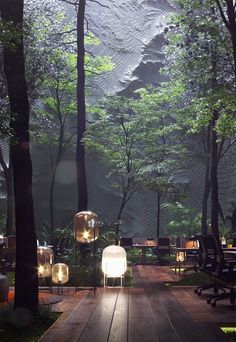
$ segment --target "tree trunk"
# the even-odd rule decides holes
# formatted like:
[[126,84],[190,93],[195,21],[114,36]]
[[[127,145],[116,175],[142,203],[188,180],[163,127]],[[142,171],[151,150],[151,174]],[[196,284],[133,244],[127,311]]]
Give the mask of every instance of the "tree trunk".
[[[38,310],[38,288],[37,265],[37,246],[33,207],[32,186],[32,166],[29,147],[29,107],[24,66],[23,35],[23,30],[15,42],[14,50],[4,46],[3,57],[4,55],[4,69],[6,77],[11,111],[11,120],[10,124],[15,138],[11,140],[10,151],[13,168],[15,203],[16,231],[16,264],[14,309],[23,308],[27,309],[31,313],[36,313]],[[11,21],[15,27],[22,28],[23,20],[23,0],[2,0],[0,4],[1,8],[1,15],[3,20]]]
[[156,224],[157,223],[156,227],[157,237],[157,241],[158,241],[160,234],[160,208],[161,210],[160,206],[161,194],[159,190],[157,193],[157,220]]
[[207,137],[206,156],[205,175],[205,179],[203,195],[202,202],[202,208],[201,227],[201,233],[206,236],[208,228],[207,226],[208,206],[208,199],[210,191],[211,184],[210,181],[210,150],[211,146],[210,142],[211,136],[210,137],[211,130],[211,126],[210,123],[207,129]]
[[59,139],[59,144],[55,162],[53,166],[51,181],[50,188],[50,192],[49,205],[50,217],[51,237],[52,239],[52,234],[55,228],[55,220],[54,197],[54,193],[56,176],[57,170],[60,162],[62,158],[63,152],[63,147],[64,133],[64,129],[65,128],[61,127]]
[[10,159],[9,164],[8,171],[6,179],[7,191],[7,209],[6,228],[6,236],[15,235],[15,231],[14,217],[15,217],[14,212],[14,186],[13,181],[14,183],[13,176],[13,170],[11,161]]
[[217,111],[213,111],[212,117],[211,134],[211,222],[212,232],[215,234],[218,239],[219,237],[218,215],[219,210],[218,205],[219,201],[218,196],[218,185],[217,168],[218,164],[217,145],[217,134],[215,129],[218,116],[218,115]]
[[82,141],[85,132],[86,126],[86,118],[85,95],[85,78],[84,59],[85,55],[84,38],[84,20],[86,0],[80,0],[78,5],[77,20],[77,75],[78,77],[77,84],[77,142],[76,157],[77,171],[78,193],[78,211],[87,210],[87,204],[88,200],[87,191],[87,181],[86,177],[85,156],[85,147]]

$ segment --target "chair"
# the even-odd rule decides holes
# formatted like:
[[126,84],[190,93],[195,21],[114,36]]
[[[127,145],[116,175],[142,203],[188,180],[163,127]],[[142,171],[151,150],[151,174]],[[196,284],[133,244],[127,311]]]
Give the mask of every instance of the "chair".
[[[222,300],[228,298],[230,299],[231,304],[234,304],[236,299],[236,294],[234,286],[236,281],[236,259],[226,259],[225,257],[220,243],[214,235],[211,235],[211,238],[214,244],[215,255],[216,265],[215,270],[210,274],[218,280],[222,281],[225,285],[224,287],[230,290],[227,293],[226,291],[218,295],[212,296],[211,295],[206,302],[211,303],[212,307],[215,307],[217,301]],[[212,302],[213,297],[214,301]]]
[[129,237],[121,237],[119,241],[119,245],[127,250],[127,249],[131,249],[133,245],[133,239]]
[[[205,236],[201,235],[197,236],[197,237],[199,244],[199,263],[198,270],[211,276],[212,274],[216,269],[216,258],[215,243],[210,235]],[[214,292],[217,293],[219,288],[221,288],[224,292],[224,290],[221,285],[217,284],[216,279],[213,283],[209,284],[203,284],[202,286],[198,286],[194,291],[196,293],[200,296],[202,292],[202,291],[207,290],[213,288]]]
[[158,237],[157,248],[155,250],[155,254],[157,254],[158,259],[158,263],[161,264],[162,262],[162,256],[170,255],[171,249],[171,244],[170,246],[171,240],[171,238],[169,237],[160,237],[159,239]]
[[186,248],[186,260],[191,262],[192,266],[191,267],[187,267],[185,268],[185,272],[190,270],[194,270],[196,273],[198,270],[199,255],[198,244],[198,240],[196,236],[192,236],[194,237],[186,238],[186,239],[184,243],[184,248]]
[[170,255],[171,248],[170,246],[171,238],[169,237],[160,237],[159,239],[158,237],[157,249],[157,253],[160,255]]

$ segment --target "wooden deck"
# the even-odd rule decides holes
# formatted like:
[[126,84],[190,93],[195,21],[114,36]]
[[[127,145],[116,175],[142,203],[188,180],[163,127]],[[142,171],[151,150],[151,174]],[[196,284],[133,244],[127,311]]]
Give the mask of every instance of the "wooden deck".
[[218,327],[218,323],[223,322],[231,323],[236,321],[236,315],[227,302],[219,304],[216,308],[212,308],[201,298],[193,294],[193,289],[187,288],[168,287],[163,283],[173,281],[176,276],[167,267],[153,266],[133,266],[134,287],[125,289],[111,288],[107,289],[99,288],[95,294],[91,291],[81,291],[67,295],[63,301],[53,308],[64,312],[59,319],[39,341],[46,342],[52,341],[59,342],[132,342],[177,342],[199,342],[231,341],[221,331]]

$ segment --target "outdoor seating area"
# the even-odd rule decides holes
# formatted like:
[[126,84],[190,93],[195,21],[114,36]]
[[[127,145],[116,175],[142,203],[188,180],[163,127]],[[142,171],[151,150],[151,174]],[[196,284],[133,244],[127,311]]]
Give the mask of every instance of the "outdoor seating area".
[[91,342],[195,342],[236,341],[236,35],[236,0],[0,0],[0,265],[0,341],[7,342]]

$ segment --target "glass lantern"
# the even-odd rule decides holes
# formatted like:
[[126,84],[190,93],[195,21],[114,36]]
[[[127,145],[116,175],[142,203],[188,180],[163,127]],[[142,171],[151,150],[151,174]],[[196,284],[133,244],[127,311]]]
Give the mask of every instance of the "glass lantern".
[[53,250],[49,247],[45,246],[38,246],[37,248],[37,252],[38,270],[38,274],[39,278],[51,277],[51,270],[53,262],[54,256]]
[[82,243],[90,243],[97,239],[99,234],[99,223],[98,218],[96,214],[90,211],[84,211],[77,213],[74,217],[74,234],[76,241],[78,241]]
[[106,282],[107,278],[111,277],[112,278],[120,277],[121,279],[121,286],[122,284],[122,278],[127,268],[127,263],[126,252],[124,248],[120,246],[114,245],[112,245],[107,247],[103,250],[102,257],[102,270],[104,274],[104,284],[106,287]]
[[68,282],[69,278],[69,268],[67,264],[63,263],[57,263],[52,266],[52,279],[53,283],[57,284],[58,285],[62,285]]
[[179,262],[184,262],[185,258],[185,252],[181,251],[180,251],[176,253],[176,261]]

